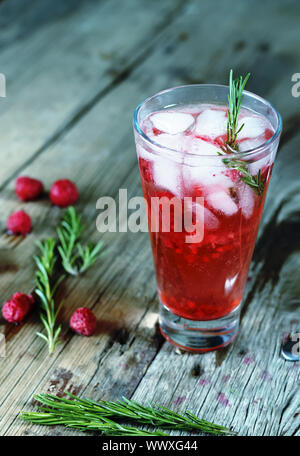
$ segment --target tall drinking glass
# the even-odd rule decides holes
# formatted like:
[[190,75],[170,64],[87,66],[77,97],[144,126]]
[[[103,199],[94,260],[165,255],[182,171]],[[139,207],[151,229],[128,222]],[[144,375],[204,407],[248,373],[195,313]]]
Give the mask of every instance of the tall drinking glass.
[[[147,209],[149,231],[153,254],[160,306],[160,328],[163,335],[168,341],[182,348],[201,352],[220,348],[230,343],[237,336],[241,303],[267,191],[281,132],[281,117],[271,104],[253,93],[244,90],[241,115],[246,122],[240,134],[242,138],[238,151],[224,155],[222,147],[226,138],[224,134],[224,116],[227,124],[226,113],[228,87],[219,85],[188,85],[165,90],[147,99],[134,111],[134,132],[142,186]],[[165,225],[164,216],[170,222]]]

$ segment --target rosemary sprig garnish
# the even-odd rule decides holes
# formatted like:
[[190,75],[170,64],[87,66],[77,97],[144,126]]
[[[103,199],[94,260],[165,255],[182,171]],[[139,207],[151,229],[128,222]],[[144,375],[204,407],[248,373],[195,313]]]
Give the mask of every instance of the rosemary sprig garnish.
[[61,342],[58,339],[61,330],[61,325],[56,325],[57,316],[63,303],[62,301],[57,308],[55,307],[54,296],[58,286],[64,278],[62,274],[54,283],[53,281],[54,269],[57,259],[54,252],[55,250],[56,243],[55,239],[50,238],[37,244],[40,250],[40,256],[34,256],[37,267],[35,275],[36,279],[36,287],[35,292],[40,299],[41,309],[40,318],[46,330],[46,335],[37,331],[37,335],[43,339],[47,343],[50,355],[54,351],[55,347]]
[[93,264],[98,260],[102,253],[99,253],[103,244],[101,241],[96,244],[90,243],[86,246],[82,246],[80,242],[80,238],[84,228],[84,226],[81,221],[81,216],[78,215],[74,207],[69,207],[67,210],[63,219],[57,230],[60,243],[58,249],[62,262],[63,267],[68,274],[77,275],[84,272]]
[[[142,425],[148,425],[155,426],[165,429],[188,431],[196,430],[212,434],[234,434],[230,430],[225,427],[200,419],[187,410],[183,415],[177,413],[167,408],[157,404],[145,406],[140,404],[136,401],[124,398],[118,401],[103,401],[96,402],[90,399],[84,399],[67,392],[66,393],[72,400],[55,396],[50,394],[40,394],[33,396],[39,403],[43,404],[42,413],[36,412],[22,412],[21,418],[41,424],[49,424],[54,420],[60,420],[59,424],[69,425],[70,422],[74,422],[81,419],[90,419],[88,426],[90,426],[98,420],[103,420],[108,417],[121,418],[136,422]],[[83,429],[86,426],[82,424]]]
[[227,110],[228,121],[227,122],[227,140],[225,146],[230,148],[230,150],[237,150],[237,138],[238,134],[242,129],[244,125],[243,123],[238,129],[238,118],[243,98],[242,94],[246,84],[250,76],[249,72],[244,79],[241,76],[235,80],[233,80],[233,71],[231,68],[229,78],[229,90],[228,99],[229,107]]
[[235,169],[240,172],[240,179],[246,184],[252,188],[252,190],[260,196],[263,194],[265,186],[261,179],[261,170],[259,170],[256,176],[251,175],[248,170],[247,165],[242,160],[234,159],[223,159],[223,163],[230,168]]
[[[233,77],[233,72],[231,68],[229,78],[229,88],[228,101],[229,107],[227,110],[227,140],[221,148],[224,153],[229,154],[238,153],[239,151],[237,140],[239,133],[245,125],[243,123],[239,128],[238,123],[239,114],[243,98],[243,91],[250,76],[249,72],[243,80],[242,76],[234,80]],[[260,169],[256,176],[252,176],[249,172],[246,164],[244,161],[233,158],[223,160],[224,164],[229,168],[233,168],[240,172],[240,177],[243,182],[252,188],[253,191],[259,195],[262,195],[265,187],[261,179],[261,172]]]

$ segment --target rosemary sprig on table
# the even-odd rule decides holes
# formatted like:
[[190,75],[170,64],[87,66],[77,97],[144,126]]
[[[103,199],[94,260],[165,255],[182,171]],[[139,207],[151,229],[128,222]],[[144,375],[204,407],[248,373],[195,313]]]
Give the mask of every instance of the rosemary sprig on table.
[[82,246],[80,242],[80,238],[83,231],[84,227],[81,221],[81,216],[77,214],[74,207],[69,207],[66,212],[64,217],[57,230],[60,243],[58,249],[62,262],[63,267],[68,274],[77,275],[84,272],[93,264],[98,260],[102,253],[99,253],[103,244],[101,241],[96,244],[90,243],[86,246]]
[[55,348],[60,342],[59,337],[61,330],[61,325],[57,323],[57,318],[62,306],[63,300],[57,307],[55,304],[54,296],[59,284],[65,279],[65,275],[58,271],[58,278],[55,282],[54,277],[56,271],[57,257],[55,253],[56,246],[61,258],[63,268],[68,274],[77,275],[85,271],[98,259],[102,252],[99,252],[102,246],[102,241],[95,245],[91,243],[84,247],[80,243],[80,236],[84,228],[81,222],[81,218],[76,212],[74,207],[68,208],[62,221],[57,230],[59,241],[59,246],[54,238],[50,238],[37,244],[40,250],[40,255],[33,256],[37,266],[36,275],[36,288],[35,292],[40,299],[41,307],[40,317],[46,331],[45,333],[37,332],[37,335],[47,343],[50,355],[54,352]]
[[149,431],[130,426],[123,425],[104,417],[97,417],[93,414],[84,413],[60,412],[54,411],[48,412],[21,412],[20,419],[39,425],[63,425],[67,427],[77,428],[82,431],[100,431],[102,435],[115,436],[165,436],[168,435],[160,431]]
[[[124,398],[118,401],[103,401],[96,402],[90,399],[84,399],[67,392],[65,393],[73,399],[62,398],[49,394],[43,394],[35,395],[34,398],[43,405],[42,408],[43,412],[21,412],[21,418],[40,424],[63,424],[67,426],[72,422],[74,424],[81,422],[80,428],[87,429],[93,429],[90,427],[93,423],[98,425],[97,419],[101,421],[109,417],[120,418],[136,422],[142,425],[146,425],[157,426],[163,429],[168,429],[186,431],[198,430],[207,433],[216,434],[234,434],[230,430],[222,426],[200,419],[188,411],[181,415],[165,407],[155,404],[146,406],[142,405],[135,401]],[[81,419],[87,419],[86,426]]]
[[57,316],[63,303],[62,301],[59,306],[55,307],[54,296],[58,286],[64,278],[63,274],[54,282],[53,280],[54,270],[56,262],[55,249],[56,243],[55,239],[50,238],[37,244],[40,250],[40,256],[34,256],[37,268],[35,275],[36,279],[36,287],[35,292],[40,299],[41,309],[40,318],[46,330],[46,335],[37,331],[37,335],[43,339],[47,343],[50,355],[54,351],[55,347],[61,342],[58,339],[61,330],[61,325],[56,325]]
[[[245,127],[243,123],[240,127],[238,123],[239,114],[243,98],[243,91],[250,76],[249,72],[243,80],[242,76],[234,80],[233,77],[233,71],[230,69],[229,84],[229,90],[228,99],[229,107],[227,110],[227,115],[228,119],[227,124],[227,140],[221,148],[224,153],[229,154],[237,153],[239,152],[237,140],[239,132]],[[233,158],[223,160],[224,164],[229,168],[233,168],[240,172],[240,177],[243,182],[252,188],[253,191],[259,195],[262,195],[264,190],[264,184],[261,179],[261,172],[260,169],[256,176],[252,176],[249,172],[246,163],[241,160]]]

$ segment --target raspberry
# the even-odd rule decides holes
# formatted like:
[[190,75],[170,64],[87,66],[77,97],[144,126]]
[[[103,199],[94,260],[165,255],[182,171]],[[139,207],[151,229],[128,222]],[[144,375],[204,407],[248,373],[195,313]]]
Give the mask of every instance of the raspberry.
[[96,329],[97,323],[96,317],[90,309],[82,307],[76,310],[73,314],[70,320],[70,327],[76,332],[82,335],[86,336],[90,336],[94,333]]
[[23,201],[27,201],[32,200],[38,197],[43,191],[43,185],[41,181],[26,176],[22,176],[18,178],[16,182],[15,191],[18,197]]
[[25,212],[21,210],[22,211],[17,211],[10,215],[7,221],[6,225],[9,232],[15,234],[20,234],[24,235],[29,233],[31,229],[32,225],[31,219],[29,215]]
[[274,133],[273,132],[273,131],[267,128],[265,131],[265,139],[268,140],[272,137]]
[[2,314],[5,320],[9,322],[17,324],[21,322],[26,316],[32,308],[34,302],[34,298],[30,295],[18,292],[13,295],[11,299],[4,304],[2,308]]
[[139,158],[139,164],[142,176],[145,180],[147,182],[154,182],[153,175],[152,164],[147,160],[143,158]]
[[75,184],[71,181],[67,179],[62,179],[53,183],[53,184],[50,190],[50,199],[53,204],[62,207],[66,207],[74,204],[78,200],[79,196],[77,188]]
[[225,135],[221,135],[216,138],[215,139],[213,142],[216,146],[221,147],[219,146],[224,146],[224,142],[225,144],[227,140],[227,134],[223,134]]
[[154,135],[156,136],[162,134],[160,133],[164,133],[158,129],[154,127],[153,128],[152,130]]

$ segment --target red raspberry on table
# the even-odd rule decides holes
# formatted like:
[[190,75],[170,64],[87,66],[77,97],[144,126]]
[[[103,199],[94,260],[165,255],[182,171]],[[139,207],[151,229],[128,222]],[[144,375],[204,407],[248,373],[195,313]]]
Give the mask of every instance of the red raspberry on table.
[[96,329],[97,323],[96,317],[90,309],[84,307],[80,307],[74,312],[70,320],[70,327],[76,332],[82,335],[86,336],[90,336],[94,333]]
[[28,177],[29,176],[20,176],[16,181],[15,191],[20,200],[24,201],[28,201],[33,200],[39,196],[43,191],[44,190],[42,182],[36,179]]
[[24,235],[29,233],[32,227],[31,217],[25,212],[21,210],[17,211],[10,215],[7,221],[6,225],[9,232],[15,234],[20,234]]
[[2,314],[5,320],[12,323],[17,324],[21,322],[25,318],[32,308],[34,302],[34,298],[30,295],[18,292],[13,295],[11,299],[4,304],[2,308]]
[[73,205],[78,199],[79,195],[76,185],[71,181],[67,179],[61,179],[54,182],[50,190],[50,199],[53,204],[61,207],[65,207]]

